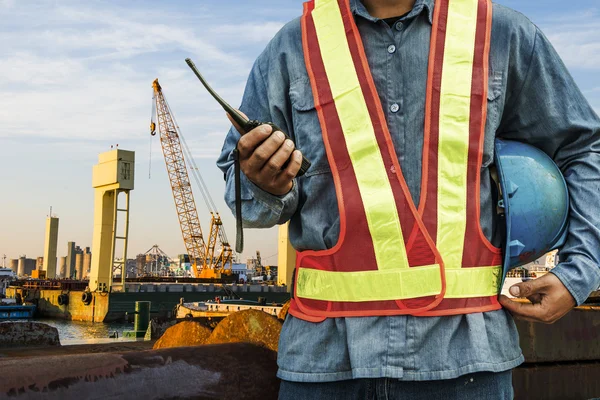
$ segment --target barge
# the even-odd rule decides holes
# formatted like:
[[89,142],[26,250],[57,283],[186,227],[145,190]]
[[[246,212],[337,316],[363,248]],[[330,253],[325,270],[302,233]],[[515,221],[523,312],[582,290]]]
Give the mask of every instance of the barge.
[[242,297],[246,300],[259,302],[259,298],[268,298],[270,302],[284,303],[291,298],[286,286],[260,284],[214,283],[204,283],[189,279],[167,280],[163,279],[157,282],[137,281],[129,281],[124,284],[113,284],[111,291],[90,291],[86,281],[60,280],[38,280],[16,281],[7,289],[6,294],[9,298],[21,298],[23,302],[34,304],[40,317],[56,318],[79,321],[106,322],[122,321],[135,310],[135,301],[151,301],[151,316],[166,318],[175,316],[175,308],[184,297],[188,303],[214,301],[219,297],[229,296],[233,293],[238,297]]

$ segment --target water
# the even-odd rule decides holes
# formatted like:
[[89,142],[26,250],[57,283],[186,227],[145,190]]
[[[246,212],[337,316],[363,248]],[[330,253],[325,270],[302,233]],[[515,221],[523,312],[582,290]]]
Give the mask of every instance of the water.
[[[101,343],[109,343],[119,341],[134,341],[137,339],[123,339],[123,331],[129,330],[133,330],[133,323],[110,323],[74,321],[55,319],[46,319],[38,318],[31,321],[41,322],[57,328],[59,334],[59,338],[62,345],[86,344]],[[109,335],[114,334],[114,332],[118,332],[118,339],[114,338],[109,338]]]

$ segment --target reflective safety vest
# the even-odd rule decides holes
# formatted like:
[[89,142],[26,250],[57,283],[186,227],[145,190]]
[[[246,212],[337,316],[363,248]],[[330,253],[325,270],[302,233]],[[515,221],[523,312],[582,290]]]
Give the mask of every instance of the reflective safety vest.
[[301,22],[304,54],[328,159],[334,180],[340,217],[340,233],[338,243],[329,250],[298,252],[294,277],[294,288],[290,311],[295,317],[316,322],[332,317],[402,315],[433,316],[471,313],[500,309],[497,297],[501,280],[501,251],[487,240],[480,227],[480,178],[487,107],[488,70],[492,8],[490,0],[436,0],[428,69],[422,164],[421,200],[418,208],[413,202],[399,164],[362,43],[348,0],[314,0],[305,3]]

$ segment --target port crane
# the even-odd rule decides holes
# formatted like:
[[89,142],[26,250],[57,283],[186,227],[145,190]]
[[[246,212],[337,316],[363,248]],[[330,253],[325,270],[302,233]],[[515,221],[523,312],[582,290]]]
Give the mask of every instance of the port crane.
[[[231,264],[232,250],[228,240],[219,214],[196,164],[166,100],[159,82],[157,78],[152,83],[153,91],[152,119],[150,127],[152,136],[156,135],[158,129],[160,140],[184,242],[192,264],[192,270],[196,278],[220,279],[222,275],[231,275]],[[208,240],[204,239],[188,173],[186,157],[193,177],[211,214],[211,219]],[[221,244],[218,254],[214,253],[218,240]]]

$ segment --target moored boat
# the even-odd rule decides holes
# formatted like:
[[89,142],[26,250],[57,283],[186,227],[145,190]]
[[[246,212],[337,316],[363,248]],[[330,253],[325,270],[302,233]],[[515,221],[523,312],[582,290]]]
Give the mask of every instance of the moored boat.
[[240,299],[224,299],[218,296],[214,301],[194,302],[187,303],[182,300],[175,308],[175,319],[181,319],[204,318],[223,318],[234,312],[252,309],[265,312],[276,317],[284,305],[276,303],[268,303],[263,299],[256,301]]
[[15,303],[13,304],[0,303],[0,320],[26,319],[33,318],[36,309],[36,305],[20,305]]

